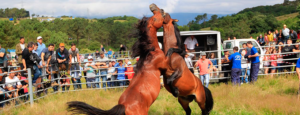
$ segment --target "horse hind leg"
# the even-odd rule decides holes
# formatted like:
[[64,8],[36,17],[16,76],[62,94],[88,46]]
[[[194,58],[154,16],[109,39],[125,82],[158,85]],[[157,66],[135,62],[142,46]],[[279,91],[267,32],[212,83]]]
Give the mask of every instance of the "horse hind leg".
[[182,75],[179,73],[182,73],[178,70],[176,70],[176,71],[172,73],[172,75],[168,78],[167,79],[167,84],[169,87],[171,92],[174,97],[178,97],[179,93],[178,88],[174,86],[173,85],[174,81]]
[[188,99],[187,99],[184,97],[180,97],[179,96],[178,101],[181,105],[185,111],[186,113],[186,115],[191,115],[191,110],[189,106],[189,103],[192,101]]

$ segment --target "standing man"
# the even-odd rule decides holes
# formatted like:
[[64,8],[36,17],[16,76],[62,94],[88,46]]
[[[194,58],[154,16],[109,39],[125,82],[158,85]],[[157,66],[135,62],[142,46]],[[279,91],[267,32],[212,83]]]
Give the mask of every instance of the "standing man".
[[263,38],[261,33],[259,37],[257,37],[257,42],[261,45],[259,46],[264,46],[265,45],[265,41],[264,36]]
[[78,87],[79,88],[81,89],[80,84],[75,84],[77,83],[81,83],[80,80],[80,78],[81,74],[79,70],[80,70],[80,66],[78,65],[81,65],[81,62],[79,58],[80,58],[79,55],[79,51],[77,47],[76,49],[76,45],[77,44],[73,43],[72,42],[71,47],[69,50],[69,56],[70,62],[68,63],[72,65],[71,66],[70,70],[73,71],[71,70],[76,70],[75,72],[71,72],[70,74],[72,78],[71,80],[73,84],[74,88],[75,91]]
[[257,49],[255,47],[254,48],[252,43],[253,42],[249,41],[247,43],[248,48],[251,48],[251,54],[247,57],[251,59],[251,63],[250,76],[250,82],[254,83],[255,82],[257,81],[257,77],[258,75],[260,63],[259,56]]
[[35,64],[34,63],[31,59],[30,61],[30,55],[32,55],[32,52],[35,46],[35,43],[31,42],[30,41],[27,47],[27,48],[24,49],[22,53],[22,56],[23,68],[24,66],[23,70],[26,70],[27,68],[31,68],[31,69],[34,74],[34,78],[32,79],[32,83],[35,83],[37,79],[38,79],[41,74],[41,73],[37,65]]
[[228,58],[229,57],[225,55],[226,60],[227,58],[228,63],[229,61],[232,62],[231,78],[233,84],[235,85],[239,85],[240,83],[241,67],[241,60],[242,56],[241,55],[238,51],[238,47],[236,45],[233,49],[234,53]]
[[[201,52],[201,56],[202,58],[198,60],[196,64],[194,65],[195,69],[197,67],[199,67],[199,72],[201,81],[204,86],[204,79],[206,83],[205,87],[206,86],[207,88],[209,84],[209,80],[210,74],[209,76],[209,71],[213,66],[212,62],[208,59],[206,59],[206,54],[205,52]],[[210,66],[208,69],[208,65],[210,64]]]
[[[7,63],[6,50],[5,49],[1,47],[1,43],[0,46],[0,67],[4,67],[5,68],[1,69],[7,71]],[[4,72],[5,71],[3,71],[3,72]]]
[[[48,48],[44,48],[41,53],[41,58],[42,66],[45,67],[46,65],[47,69],[49,65],[50,67],[50,60],[54,50],[54,44],[50,44],[49,43]],[[46,68],[42,68],[42,74],[45,75],[46,73]]]
[[289,36],[290,30],[286,27],[288,26],[284,25],[282,30],[284,41],[284,43],[287,43],[288,38],[289,40]]
[[[104,52],[102,51],[100,51],[100,62],[95,65],[99,66],[100,70],[100,73],[101,77],[99,78],[100,77],[96,77],[96,80],[94,81],[98,82],[101,80],[99,79],[102,78],[103,84],[103,88],[107,87],[106,86],[106,82],[104,81],[107,81],[107,74],[108,62],[108,58],[104,56]],[[96,87],[99,88],[99,84],[97,82]]]
[[[185,42],[184,40],[185,48],[186,52],[191,53],[191,52],[195,52],[195,45],[198,46],[199,45],[196,38],[192,35],[190,37],[186,38]],[[195,56],[191,59],[194,60],[195,60]],[[195,64],[194,62],[193,65]]]
[[291,39],[293,44],[296,43],[298,36],[296,31],[295,30],[291,30],[290,33]]
[[[27,44],[25,42],[25,38],[24,37],[20,37],[20,44],[19,42],[16,46],[16,53],[18,58],[17,59],[18,63],[22,70],[24,68],[22,60],[22,54],[23,50],[27,47]],[[24,76],[24,72],[21,72],[22,76]]]
[[37,40],[38,47],[36,51],[37,52],[39,57],[41,57],[41,54],[42,50],[46,48],[46,46],[43,42],[42,44],[43,40],[42,42],[42,38],[43,37],[39,36],[38,35]]
[[67,49],[65,47],[64,43],[60,43],[59,46],[59,47],[56,51],[56,57],[58,64],[59,69],[58,74],[60,74],[60,71],[65,70],[69,71],[68,70],[69,63],[68,65],[69,59],[69,53]]

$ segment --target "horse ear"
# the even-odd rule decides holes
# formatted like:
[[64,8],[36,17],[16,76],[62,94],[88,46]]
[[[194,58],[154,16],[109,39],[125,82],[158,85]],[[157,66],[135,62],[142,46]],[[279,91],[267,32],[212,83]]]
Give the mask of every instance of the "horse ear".
[[178,22],[180,20],[174,19],[173,18],[173,22]]

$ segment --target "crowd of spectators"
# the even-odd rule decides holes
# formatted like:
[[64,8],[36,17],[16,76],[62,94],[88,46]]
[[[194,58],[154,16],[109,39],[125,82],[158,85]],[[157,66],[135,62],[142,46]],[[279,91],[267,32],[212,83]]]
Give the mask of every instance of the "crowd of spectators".
[[[73,86],[74,90],[83,89],[82,84],[85,83],[87,88],[103,88],[128,85],[134,74],[132,64],[128,59],[120,58],[125,56],[126,47],[123,45],[120,46],[119,55],[118,57],[110,48],[107,53],[102,44],[99,51],[97,50],[94,56],[89,55],[86,59],[84,55],[79,54],[79,50],[73,42],[70,49],[66,49],[64,43],[60,43],[58,47],[51,43],[46,46],[43,42],[43,38],[39,35],[37,38],[37,42],[33,42],[25,43],[25,38],[20,36],[20,42],[16,46],[16,59],[18,63],[18,67],[13,67],[8,70],[8,61],[6,49],[2,48],[0,43],[0,91],[0,106],[2,107],[6,104],[1,102],[7,99],[20,96],[23,98],[18,98],[18,101],[13,100],[18,103],[19,99],[28,100],[28,80],[27,76],[30,75],[26,69],[30,69],[31,71],[32,84],[35,88],[37,97],[41,96],[41,93],[47,94],[48,90],[48,87],[52,86],[54,92],[61,88],[63,92],[69,90],[71,85]],[[84,76],[86,83],[82,82]]]

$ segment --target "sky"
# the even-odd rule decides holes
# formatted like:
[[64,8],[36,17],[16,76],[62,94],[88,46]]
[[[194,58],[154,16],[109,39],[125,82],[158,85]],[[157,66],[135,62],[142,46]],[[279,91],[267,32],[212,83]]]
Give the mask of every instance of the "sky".
[[146,15],[152,15],[149,9],[149,5],[152,3],[158,4],[156,5],[161,8],[166,12],[171,13],[197,13],[220,14],[231,14],[236,13],[244,9],[262,5],[272,5],[281,3],[285,0],[0,0],[0,8],[14,8],[12,7],[20,8],[24,8],[30,11],[31,15],[33,13],[46,16],[56,16],[54,17],[65,15],[71,16],[90,17],[100,17],[121,16],[125,15],[130,16],[140,17]]

